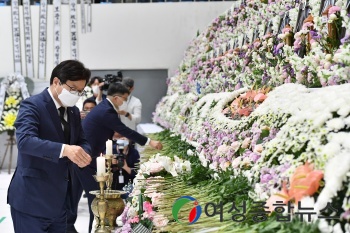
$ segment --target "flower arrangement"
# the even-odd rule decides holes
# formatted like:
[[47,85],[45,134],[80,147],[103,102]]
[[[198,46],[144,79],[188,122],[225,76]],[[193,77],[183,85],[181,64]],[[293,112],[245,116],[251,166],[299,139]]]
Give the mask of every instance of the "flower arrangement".
[[4,109],[2,113],[0,124],[0,132],[7,131],[13,131],[15,130],[14,123],[16,119],[22,97],[20,92],[14,91],[16,92],[11,92],[7,94],[5,98]]
[[[298,201],[313,207],[317,214],[330,203],[337,207],[338,212],[331,210],[327,216],[340,216],[337,220],[322,220],[306,226],[299,222],[282,226],[270,222],[269,229],[273,232],[297,229],[301,232],[350,232],[349,175],[350,170],[349,149],[350,109],[348,103],[350,64],[350,27],[347,1],[339,0],[329,7],[325,21],[320,14],[321,0],[309,0],[309,17],[302,22],[298,17],[299,7],[306,2],[294,1],[272,1],[262,2],[253,0],[234,7],[214,20],[205,31],[192,41],[176,74],[168,79],[168,93],[157,106],[154,116],[154,121],[170,130],[196,149],[191,150],[191,174],[178,174],[182,182],[171,180],[179,188],[205,200],[250,202],[258,200],[272,202],[280,200],[284,203],[291,201],[295,206]],[[171,215],[165,210],[178,193],[167,185],[168,192],[161,195],[159,212],[170,219],[165,230],[178,231],[197,231],[196,227],[177,226],[171,220]],[[205,219],[197,224],[205,229],[213,228],[220,232],[248,230],[244,226],[225,221],[219,225],[205,223],[209,219]],[[253,85],[259,89],[267,87],[273,91],[263,95],[257,106],[252,96],[257,96],[252,90]],[[256,224],[246,221],[250,231],[261,232],[268,224]],[[289,24],[281,30],[280,23],[287,13],[290,18]],[[296,25],[301,22],[300,31],[295,31]],[[173,141],[174,136],[167,136],[166,140]],[[237,188],[243,192],[236,194]]]
[[133,231],[131,230],[138,231],[134,228],[143,228],[146,232],[150,232],[153,227],[160,229],[166,226],[169,221],[167,217],[156,212],[159,205],[159,201],[164,194],[158,191],[157,191],[164,182],[166,177],[175,177],[181,174],[185,174],[191,172],[191,163],[176,156],[172,159],[167,156],[161,156],[159,153],[150,157],[146,162],[141,164],[137,175],[134,180],[134,188],[132,193],[130,194],[131,200],[127,205],[122,214],[123,227],[118,232],[127,233]]
[[227,116],[235,120],[239,119],[244,116],[249,116],[259,105],[261,103],[267,98],[267,93],[269,92],[269,88],[262,88],[264,89],[256,90],[250,90],[236,98],[228,107],[223,110],[223,113]]
[[2,80],[0,88],[0,132],[7,131],[11,135],[13,135],[15,129],[14,125],[22,99],[29,97],[29,95],[26,84],[24,81],[24,77],[18,74],[10,74]]

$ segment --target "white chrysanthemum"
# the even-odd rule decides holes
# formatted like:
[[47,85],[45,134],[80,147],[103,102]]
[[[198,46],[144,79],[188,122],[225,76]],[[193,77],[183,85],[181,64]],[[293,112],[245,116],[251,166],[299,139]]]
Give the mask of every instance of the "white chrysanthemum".
[[329,225],[325,219],[320,219],[318,226],[318,230],[319,229],[321,233],[332,233],[332,231],[333,227]]
[[350,106],[347,104],[346,104],[340,108],[337,112],[337,114],[338,114],[343,117],[348,116],[350,112]]
[[330,157],[332,157],[340,152],[341,148],[341,147],[339,143],[331,142],[329,143],[328,143],[324,146],[322,150],[322,154],[324,154]]
[[192,150],[188,149],[187,152],[188,157],[189,156],[193,156],[194,154],[194,152]]
[[324,175],[325,185],[324,189],[321,192],[317,200],[316,205],[318,209],[323,209],[326,205],[337,193],[342,187],[342,183],[347,174],[350,170],[350,153],[342,153],[329,160],[326,166]]
[[328,128],[335,131],[339,131],[341,129],[345,127],[345,122],[340,118],[336,118],[329,120],[326,124]]

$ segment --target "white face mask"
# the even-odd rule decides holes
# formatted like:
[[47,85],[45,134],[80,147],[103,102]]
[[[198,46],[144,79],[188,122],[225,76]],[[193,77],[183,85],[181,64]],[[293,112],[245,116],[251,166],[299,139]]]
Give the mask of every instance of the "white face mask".
[[[58,93],[58,97],[64,107],[72,107],[76,104],[80,97],[80,96],[70,93],[69,91],[64,88],[63,89],[62,91],[59,95]],[[57,94],[57,91],[56,92]]]
[[[122,111],[126,111],[127,109],[127,103],[124,99],[123,101],[123,104],[119,106],[118,107],[119,110]],[[118,98],[120,98],[119,96]]]
[[94,94],[99,94],[100,90],[99,86],[95,85],[96,86],[92,86],[92,90]]

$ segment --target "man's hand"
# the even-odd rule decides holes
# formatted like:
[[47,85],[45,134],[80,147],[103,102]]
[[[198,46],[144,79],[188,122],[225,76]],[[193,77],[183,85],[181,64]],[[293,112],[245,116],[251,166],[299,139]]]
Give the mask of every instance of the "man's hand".
[[100,92],[101,92],[103,85],[104,87],[104,82],[102,82],[97,86],[99,86]]
[[118,111],[119,115],[125,115],[127,112],[123,110],[119,110],[121,111]]
[[81,119],[85,119],[85,118],[87,114],[87,112],[85,111],[81,111],[80,114]]
[[163,147],[160,141],[157,141],[151,140],[149,144],[152,148],[159,150],[161,150]]
[[86,166],[90,164],[92,159],[91,160],[91,156],[89,155],[79,146],[71,145],[67,145],[67,144],[64,146],[63,157],[65,156],[69,158],[73,163],[77,164],[81,168]]

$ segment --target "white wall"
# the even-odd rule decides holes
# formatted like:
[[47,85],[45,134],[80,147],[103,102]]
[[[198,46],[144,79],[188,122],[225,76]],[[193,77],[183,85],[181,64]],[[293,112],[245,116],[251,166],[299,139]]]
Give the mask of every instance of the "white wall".
[[[94,4],[92,8],[92,33],[81,34],[80,15],[80,6],[78,6],[79,46],[79,58],[89,69],[130,69],[168,69],[170,76],[176,70],[190,41],[195,37],[197,30],[201,31],[215,18],[231,6],[234,2],[180,2],[182,3],[124,4]],[[11,7],[0,7],[0,77],[5,76],[9,73],[14,71],[12,42]],[[69,18],[68,5],[62,5],[61,9],[62,15],[61,26],[62,30],[61,55],[62,60],[70,59]],[[51,4],[48,10],[48,22],[47,63],[46,76],[48,81],[53,67],[53,9]],[[39,6],[31,6],[33,42],[35,67],[35,74],[37,74],[39,19]],[[25,73],[24,41],[22,36],[22,69]],[[22,7],[20,18],[23,24]],[[21,25],[21,32],[23,37],[23,25]]]

